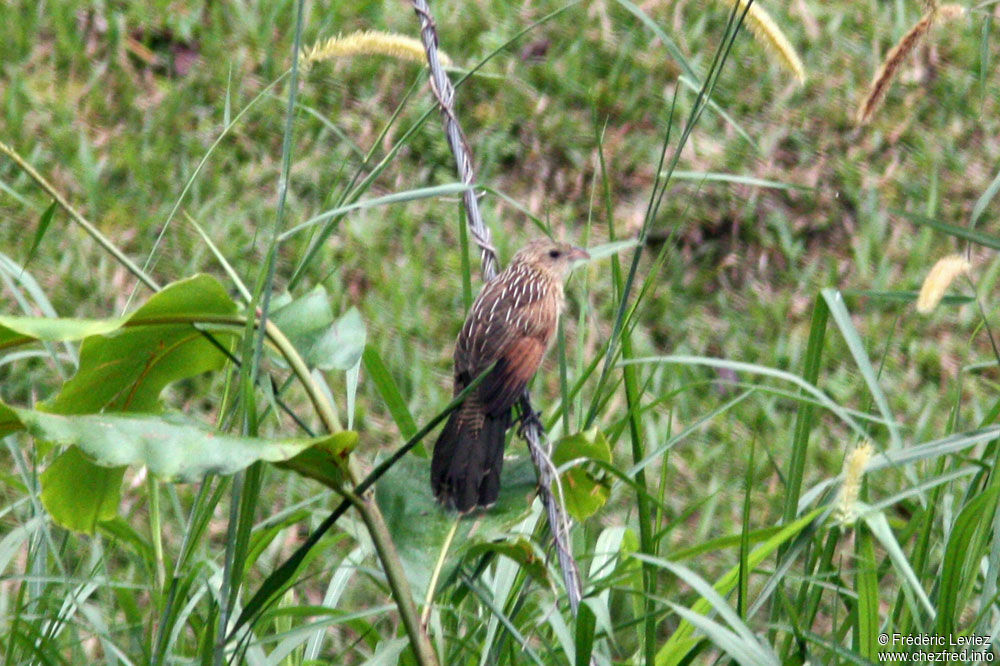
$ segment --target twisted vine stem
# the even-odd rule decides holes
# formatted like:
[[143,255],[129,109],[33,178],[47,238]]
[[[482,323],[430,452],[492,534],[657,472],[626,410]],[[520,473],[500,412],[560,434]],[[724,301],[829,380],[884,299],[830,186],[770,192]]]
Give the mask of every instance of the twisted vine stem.
[[[463,194],[469,233],[480,250],[483,281],[490,281],[499,272],[499,264],[489,228],[484,223],[474,190],[475,178],[472,155],[456,115],[454,101],[455,89],[441,66],[435,22],[426,0],[411,0],[420,24],[421,40],[424,46],[430,71],[431,89],[439,104],[447,140],[455,161],[460,181],[470,187]],[[557,483],[555,469],[548,455],[544,429],[532,407],[526,392],[518,403],[524,418],[521,434],[525,439],[538,476],[539,493],[545,507],[571,609],[575,615],[582,596],[582,585],[579,570],[570,550],[569,539],[569,522],[560,504],[552,492],[553,482]]]

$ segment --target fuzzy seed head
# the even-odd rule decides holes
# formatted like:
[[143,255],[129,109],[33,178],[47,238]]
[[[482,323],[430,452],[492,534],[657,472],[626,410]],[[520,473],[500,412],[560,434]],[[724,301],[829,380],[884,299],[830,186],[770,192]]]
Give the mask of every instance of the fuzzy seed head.
[[843,470],[844,480],[839,493],[835,513],[835,519],[844,527],[851,527],[858,519],[857,504],[865,468],[873,453],[873,448],[868,441],[852,450],[845,460]]
[[933,26],[965,15],[966,11],[965,7],[955,4],[936,6],[936,2],[931,2],[928,10],[921,18],[886,55],[875,75],[871,84],[855,115],[855,121],[858,126],[866,125],[882,105],[886,95],[902,65],[908,56],[913,53],[930,31]]
[[759,1],[754,1],[747,12],[748,0],[739,0],[739,12],[747,11],[745,19],[747,26],[756,39],[763,45],[768,52],[777,57],[778,62],[795,76],[800,85],[804,84],[806,77],[804,66],[797,52],[779,26],[762,6]]
[[938,6],[937,13],[939,20],[944,21],[952,20],[964,16],[966,13],[966,7],[958,4],[946,4],[939,7]]
[[950,285],[959,275],[966,274],[971,270],[971,263],[960,255],[954,254],[939,259],[932,268],[923,282],[916,305],[917,311],[922,314],[928,314],[939,304]]
[[[425,54],[422,43],[418,40],[404,35],[379,31],[359,31],[345,35],[341,35],[316,43],[311,47],[303,50],[300,56],[300,67],[307,70],[316,63],[343,57],[358,55],[381,55],[425,64]],[[437,51],[443,66],[451,66],[451,60],[443,51]]]

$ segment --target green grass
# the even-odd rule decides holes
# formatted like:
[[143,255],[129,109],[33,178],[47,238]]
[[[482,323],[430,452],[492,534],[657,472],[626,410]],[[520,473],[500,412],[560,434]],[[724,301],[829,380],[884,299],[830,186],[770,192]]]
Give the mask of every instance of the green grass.
[[[904,69],[870,128],[855,130],[850,120],[881,58],[923,11],[921,3],[766,3],[802,55],[810,79],[800,88],[743,30],[712,89],[713,106],[695,124],[655,217],[646,214],[667,127],[669,164],[697,95],[676,81],[683,68],[644,22],[619,2],[580,3],[508,40],[562,4],[435,3],[441,46],[457,64],[453,80],[490,57],[458,90],[458,112],[487,194],[480,201],[503,260],[547,224],[556,235],[592,245],[634,236],[649,222],[629,302],[640,305],[617,342],[634,364],[609,363],[602,388],[603,348],[614,333],[632,250],[589,266],[570,281],[565,329],[566,382],[553,352],[531,390],[555,438],[584,429],[591,410],[613,453],[610,502],[574,529],[574,547],[589,587],[592,617],[569,614],[554,561],[532,569],[549,551],[544,522],[502,526],[527,535],[477,553],[441,578],[427,631],[442,663],[562,663],[592,647],[600,662],[671,663],[684,655],[685,620],[698,622],[695,663],[773,650],[783,663],[873,661],[877,632],[994,631],[997,569],[995,441],[965,434],[997,422],[996,361],[977,303],[952,300],[925,317],[894,293],[915,291],[936,258],[967,247],[943,225],[965,228],[1000,164],[1000,127],[991,4],[939,29]],[[193,218],[250,290],[262,279],[278,209],[296,3],[62,4],[0,6],[0,140],[14,147],[117,246],[163,285],[205,271],[238,293]],[[40,507],[38,476],[55,458],[52,449],[18,433],[7,437],[0,510],[0,639],[6,663],[212,660],[224,583],[238,589],[233,614],[326,516],[339,499],[316,482],[268,465],[198,484],[154,483],[131,467],[116,518],[88,537],[55,526]],[[464,316],[463,274],[478,271],[477,252],[463,263],[457,193],[356,209],[335,219],[317,253],[308,254],[316,226],[279,244],[273,290],[300,298],[322,284],[333,317],[358,307],[369,342],[353,415],[361,477],[449,403],[452,343]],[[384,58],[356,57],[317,66],[301,79],[291,126],[290,171],[281,231],[349,203],[453,184],[453,163],[420,66]],[[350,510],[307,556],[292,582],[226,659],[362,663],[376,655],[413,661],[380,564],[356,512]],[[0,248],[17,266],[0,265],[0,313],[108,318],[132,311],[152,294],[57,209],[36,250],[32,240],[51,201],[5,156],[0,159]],[[177,381],[163,395],[166,404],[212,424],[278,438],[302,435],[287,416],[274,417],[267,394],[222,371]],[[797,497],[837,474],[860,429],[883,452],[955,438],[920,450],[911,466],[885,465],[867,475],[862,499],[879,510],[848,531],[825,517],[790,530],[797,517],[833,501],[833,485],[799,511]],[[54,394],[76,366],[78,343],[0,349],[0,401],[25,408]],[[698,77],[706,76],[727,26],[728,8],[722,3],[643,3],[648,19],[674,41]],[[301,43],[369,27],[416,35],[416,17],[400,3],[308,3]],[[991,330],[996,330],[995,200],[983,207],[972,246],[974,287],[957,282],[953,292],[977,296]],[[350,377],[335,368],[324,373],[341,422],[347,424]],[[803,400],[800,385],[744,364],[790,373],[819,387],[840,412]],[[281,396],[315,430],[322,425],[298,381]],[[430,550],[407,531],[392,533],[407,567]],[[723,596],[679,582],[677,564],[687,566]],[[283,380],[285,361],[268,351],[263,367]],[[497,515],[522,517],[526,490]],[[430,499],[421,477],[410,510]],[[566,420],[556,409],[579,381]],[[930,618],[908,568],[938,615]],[[718,610],[702,622],[684,609]],[[524,447],[515,437],[508,452],[524,460]],[[382,506],[392,529],[400,509]]]

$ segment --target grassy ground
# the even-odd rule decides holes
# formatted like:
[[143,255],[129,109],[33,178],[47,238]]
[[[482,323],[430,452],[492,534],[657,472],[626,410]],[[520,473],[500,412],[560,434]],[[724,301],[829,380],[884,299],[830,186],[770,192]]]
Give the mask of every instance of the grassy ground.
[[[915,291],[935,260],[965,245],[906,216],[908,212],[964,227],[1000,163],[994,4],[938,28],[907,63],[871,126],[857,130],[853,113],[885,52],[920,18],[921,3],[796,2],[765,5],[802,55],[809,79],[802,87],[743,30],[712,95],[730,119],[707,109],[680,157],[677,170],[771,180],[769,187],[682,175],[671,181],[639,270],[645,278],[659,249],[666,251],[631,336],[632,356],[700,355],[803,373],[814,305],[824,288],[839,289],[907,445],[988,424],[996,387],[995,360],[975,304],[949,304],[924,317],[885,292]],[[164,283],[202,271],[226,276],[188,217],[197,222],[249,285],[259,273],[275,216],[288,85],[267,86],[287,70],[294,36],[295,3],[16,4],[0,8],[0,135],[124,251]],[[485,2],[434,4],[441,44],[461,73],[492,56],[458,91],[458,111],[487,193],[481,203],[504,260],[538,231],[530,216],[550,226],[556,236],[592,245],[639,232],[674,98],[672,148],[696,94],[677,83],[682,69],[651,30],[621,2],[574,4],[502,49],[509,40],[560,4]],[[297,282],[290,281],[311,240],[303,233],[280,247],[274,284],[299,296],[318,283],[327,288],[335,314],[355,305],[418,425],[437,414],[449,400],[451,344],[463,318],[458,205],[440,198],[361,210],[343,218]],[[766,389],[729,408],[739,388],[708,380],[726,378],[791,392],[795,386],[742,372],[660,364],[638,369],[649,399],[677,392],[642,416],[647,451],[695,425],[650,471],[663,478],[667,524],[660,556],[745,530],[743,481],[753,445],[749,525],[755,530],[780,523],[799,402]],[[378,57],[355,57],[317,65],[300,85],[285,227],[335,207],[357,171],[367,175],[429,108],[430,97],[420,65]],[[109,317],[132,308],[149,294],[59,211],[27,268],[60,316]],[[571,377],[611,336],[617,302],[609,262],[593,264],[570,283],[567,334]],[[433,113],[365,190],[363,198],[453,182],[453,161]],[[699,77],[707,72],[727,23],[727,4],[680,2],[643,3],[641,11],[675,41]],[[416,34],[415,16],[398,3],[309,3],[302,42],[368,28]],[[10,161],[0,160],[0,236],[5,255],[23,262],[47,200]],[[871,391],[841,331],[831,324],[817,384],[841,407],[878,414]],[[805,487],[836,474],[857,436],[824,411],[806,448]],[[362,378],[355,418],[364,461],[400,442],[398,427],[373,383]],[[42,359],[0,364],[0,400],[25,406],[56,389],[58,378]],[[138,567],[114,562],[117,550],[56,531],[80,572],[89,547],[114,579],[134,583]],[[591,549],[603,529],[636,521],[628,489],[617,488],[609,505],[582,528],[580,547]],[[267,471],[263,494],[279,508],[326,499],[312,483]],[[974,278],[988,322],[995,327],[995,251],[973,245]],[[171,399],[194,414],[214,415],[219,380],[202,379],[173,390]],[[860,654],[860,647],[838,633],[837,598],[824,598],[811,630]],[[536,403],[544,409],[560,400],[559,366],[553,358],[533,386]],[[125,627],[142,615],[118,615],[110,592],[96,604],[132,642],[121,649],[139,654],[143,637]],[[303,538],[300,525],[270,544],[260,567],[265,574]],[[193,489],[176,490],[167,548],[177,548]],[[319,604],[333,564],[317,562],[298,599]],[[331,651],[358,664],[376,647],[353,646],[355,626],[338,633]],[[226,515],[223,502],[201,558],[219,568]],[[731,550],[712,550],[697,565],[709,581],[739,560]],[[342,607],[361,608],[385,601],[378,585],[357,582]],[[916,480],[889,470],[872,483],[873,500],[910,487]],[[11,558],[0,599],[11,608],[29,555]],[[611,433],[628,411],[620,389],[601,411],[597,423]],[[5,489],[4,531],[20,525],[23,489]],[[757,631],[785,631],[791,620],[778,609],[749,623]],[[142,532],[146,510],[141,502],[122,509],[129,525]],[[627,435],[613,442],[616,463],[626,470],[632,461]],[[691,593],[664,574],[661,593],[688,602]],[[622,633],[610,655],[629,660],[637,644]],[[657,616],[659,644],[678,626],[676,616]],[[886,427],[867,427],[878,450],[891,446]],[[107,655],[108,646],[62,646],[56,651]],[[0,292],[3,313],[22,313],[9,288]],[[343,411],[344,377],[333,372],[328,380]],[[914,504],[888,516],[902,533]],[[997,202],[987,206],[978,228],[990,233]],[[950,517],[946,510],[933,542],[943,549]],[[339,561],[354,545],[341,537],[330,561]],[[808,649],[833,664],[829,646],[817,641]],[[386,641],[393,635],[388,615],[375,626]],[[883,579],[886,604],[898,593],[898,585]],[[581,426],[585,410],[575,409],[569,429]],[[963,490],[944,493],[962,506]]]

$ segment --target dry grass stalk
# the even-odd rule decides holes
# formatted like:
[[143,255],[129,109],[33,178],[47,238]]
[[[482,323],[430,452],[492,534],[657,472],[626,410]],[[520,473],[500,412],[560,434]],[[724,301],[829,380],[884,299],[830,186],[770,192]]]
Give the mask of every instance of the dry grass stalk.
[[[300,67],[307,70],[316,63],[343,57],[358,55],[382,55],[424,64],[425,58],[423,46],[419,40],[403,35],[379,31],[359,31],[345,35],[341,35],[316,43],[310,48],[304,49],[300,57]],[[443,65],[450,66],[451,62],[447,55],[438,51]]]
[[761,5],[756,1],[746,10],[748,0],[739,0],[739,12],[747,11],[745,18],[746,25],[758,41],[770,52],[777,57],[781,65],[791,72],[796,78],[800,84],[804,84],[806,77],[804,66],[799,56],[789,40],[773,19]]
[[959,254],[953,254],[938,260],[929,272],[922,285],[916,307],[918,312],[926,314],[932,311],[941,301],[945,292],[957,276],[970,272],[971,263]]
[[964,15],[965,7],[955,4],[950,4],[937,7],[933,5],[888,53],[880,65],[866,94],[856,113],[856,125],[862,126],[868,123],[881,105],[898,72],[906,58],[914,51],[936,22],[943,22]]

